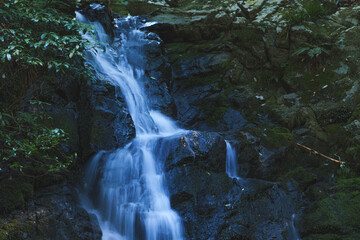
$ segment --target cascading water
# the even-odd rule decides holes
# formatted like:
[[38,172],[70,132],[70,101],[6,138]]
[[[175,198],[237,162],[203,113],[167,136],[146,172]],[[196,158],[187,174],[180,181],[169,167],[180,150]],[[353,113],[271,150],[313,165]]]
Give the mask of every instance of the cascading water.
[[289,234],[288,238],[291,240],[301,240],[298,232],[295,226],[295,219],[296,215],[294,214],[292,214],[291,219],[289,226]]
[[[98,41],[107,43],[102,46],[105,50],[98,50],[97,53],[87,52],[88,61],[103,79],[120,88],[126,102],[136,130],[136,138],[123,148],[111,153],[103,151],[97,154],[91,162],[86,173],[86,196],[85,204],[88,210],[96,214],[103,232],[103,240],[136,239],[143,240],[179,240],[183,239],[181,219],[175,211],[171,209],[170,202],[164,187],[164,177],[161,161],[166,153],[161,153],[157,147],[162,139],[174,137],[185,132],[177,127],[171,119],[158,112],[151,109],[141,84],[144,73],[141,66],[145,57],[141,49],[147,44],[146,33],[140,30],[144,23],[139,22],[136,18],[130,17],[116,20],[116,28],[114,40],[110,40],[100,23],[88,21],[84,16],[77,12],[77,19],[95,26]],[[94,41],[90,36],[85,34],[85,38]]]
[[231,144],[229,141],[225,140],[226,144],[226,172],[230,178],[240,178],[238,177],[237,168],[237,163],[236,150]]

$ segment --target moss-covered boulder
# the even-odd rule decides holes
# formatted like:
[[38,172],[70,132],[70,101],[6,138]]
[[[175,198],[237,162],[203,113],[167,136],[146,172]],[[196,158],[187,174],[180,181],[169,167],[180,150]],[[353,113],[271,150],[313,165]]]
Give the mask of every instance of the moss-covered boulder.
[[280,179],[281,182],[286,183],[290,182],[296,185],[302,192],[306,190],[308,187],[316,182],[316,175],[308,171],[304,168],[300,166],[288,172],[283,176]]
[[28,239],[32,236],[35,230],[35,227],[31,221],[29,220],[22,222],[18,220],[10,220],[12,221],[2,224],[0,222],[0,240],[11,240]]
[[6,214],[16,209],[19,209],[25,206],[25,202],[31,198],[34,193],[33,185],[29,182],[23,179],[7,179],[0,182],[0,214]]
[[293,137],[289,129],[281,127],[269,127],[265,132],[264,137],[264,141],[265,145],[271,148],[289,147],[294,142]]
[[[12,211],[11,214],[1,216],[0,221],[0,240],[9,240],[32,239],[40,240],[55,239],[59,239],[84,240],[89,239],[100,240],[102,234],[95,216],[88,213],[82,208],[77,205],[76,193],[74,189],[65,185],[58,185],[45,188],[36,192],[32,200],[27,202],[20,211]],[[11,186],[20,187],[14,184]],[[1,197],[5,194],[1,193]]]
[[305,227],[306,239],[325,239],[331,234],[332,239],[358,239],[360,236],[360,232],[358,227],[360,224],[360,190],[359,186],[360,182],[360,178],[352,178],[348,179],[339,180],[336,184],[336,192],[325,198],[314,203],[305,217],[304,221],[306,222]]

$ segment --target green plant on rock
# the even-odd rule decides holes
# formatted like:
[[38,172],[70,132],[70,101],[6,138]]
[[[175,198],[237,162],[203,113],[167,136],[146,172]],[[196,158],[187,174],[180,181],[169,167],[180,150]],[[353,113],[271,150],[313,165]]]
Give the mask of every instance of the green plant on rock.
[[283,13],[283,17],[286,22],[291,26],[299,25],[305,21],[311,20],[314,21],[327,15],[330,11],[323,5],[321,1],[317,0],[306,0],[302,2],[302,7],[294,9],[289,9],[284,11]]
[[316,0],[308,0],[310,1],[305,1],[303,5],[306,12],[308,16],[311,20],[315,20],[322,17],[327,15],[329,12],[329,10],[325,8],[321,2],[322,1]]
[[323,61],[325,57],[329,55],[329,51],[325,48],[331,46],[331,44],[329,43],[323,43],[316,45],[315,45],[308,43],[304,43],[305,46],[302,47],[296,50],[295,51],[292,55],[292,56],[296,56],[303,57],[303,58],[307,63],[308,70],[315,69],[321,69],[323,65]]
[[26,175],[33,174],[33,168],[41,169],[49,171],[58,171],[62,168],[67,168],[71,163],[74,157],[64,154],[61,144],[65,143],[68,139],[68,138],[62,129],[46,127],[43,123],[49,120],[49,116],[44,113],[37,113],[19,112],[13,115],[6,113],[0,113],[0,142],[3,147],[0,151],[0,159],[4,162],[11,168]]

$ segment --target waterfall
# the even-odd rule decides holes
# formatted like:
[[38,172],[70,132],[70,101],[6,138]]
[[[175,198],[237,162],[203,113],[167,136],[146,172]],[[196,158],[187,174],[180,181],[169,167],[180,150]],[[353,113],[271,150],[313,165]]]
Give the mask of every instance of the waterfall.
[[[135,126],[136,137],[124,147],[113,152],[100,152],[92,159],[86,171],[85,204],[88,211],[97,215],[103,234],[103,240],[143,240],[183,240],[183,229],[181,219],[175,211],[171,209],[169,197],[164,186],[164,174],[161,161],[166,153],[159,153],[157,147],[159,141],[186,133],[186,131],[177,127],[174,121],[157,111],[151,109],[142,85],[144,60],[146,58],[142,48],[147,44],[146,33],[140,30],[144,23],[139,22],[136,17],[129,17],[115,20],[114,40],[110,40],[100,23],[87,21],[86,17],[77,12],[77,20],[90,24],[95,27],[97,37],[96,41],[105,42],[102,46],[103,50],[91,51],[87,52],[87,61],[92,65],[99,76],[113,85],[120,88],[124,97]],[[90,35],[85,34],[84,38],[95,41]]]
[[240,178],[238,177],[237,168],[237,162],[236,149],[231,145],[229,141],[225,140],[226,144],[226,172],[230,178]]
[[292,214],[291,219],[289,226],[289,236],[288,236],[290,240],[300,240],[300,237],[298,232],[295,226],[295,219],[296,215],[294,214]]

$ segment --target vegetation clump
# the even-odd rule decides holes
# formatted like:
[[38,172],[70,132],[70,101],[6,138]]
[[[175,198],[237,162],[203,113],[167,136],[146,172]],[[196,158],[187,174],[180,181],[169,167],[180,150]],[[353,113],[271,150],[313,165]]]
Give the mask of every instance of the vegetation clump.
[[33,195],[34,191],[32,184],[26,181],[26,179],[7,179],[0,182],[0,215],[5,214],[17,209],[24,207],[25,202],[30,199]]
[[296,184],[298,188],[302,191],[305,191],[308,187],[316,182],[316,175],[307,171],[304,167],[300,166],[290,171],[282,177],[281,176],[280,181],[286,184],[287,182],[291,182]]
[[283,16],[290,26],[292,26],[300,24],[306,21],[310,20],[314,21],[327,15],[330,13],[330,10],[324,6],[324,5],[321,1],[317,0],[306,0],[302,2],[302,6],[299,8],[287,10],[284,11]]
[[88,41],[82,38],[81,34],[88,26],[79,23],[74,17],[76,0],[55,1],[41,0],[37,1],[25,0],[5,0],[0,6],[0,74],[0,157],[2,169],[10,168],[24,174],[29,174],[25,169],[32,168],[39,168],[51,171],[58,171],[69,166],[74,156],[64,153],[63,146],[68,139],[66,133],[61,129],[50,124],[51,120],[47,110],[51,105],[57,104],[52,98],[43,94],[57,88],[71,77],[76,80],[91,79],[91,75],[84,65],[84,50],[93,47]]
[[293,139],[292,135],[288,129],[287,128],[279,127],[268,128],[265,134],[264,140],[265,144],[266,145],[272,148],[287,147],[289,147],[292,143],[293,145]]

